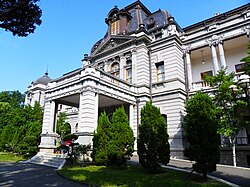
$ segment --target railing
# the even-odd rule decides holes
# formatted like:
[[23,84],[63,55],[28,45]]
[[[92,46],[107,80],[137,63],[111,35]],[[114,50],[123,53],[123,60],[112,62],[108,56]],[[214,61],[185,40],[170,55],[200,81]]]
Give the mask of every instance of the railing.
[[[239,146],[245,146],[250,145],[250,143],[248,137],[236,137],[236,145]],[[223,147],[228,146],[230,146],[230,143],[229,138],[225,137],[224,137],[222,141],[223,142],[222,145]]]
[[[209,88],[210,87],[209,83],[203,80],[201,81],[193,82],[192,85],[192,89],[197,90],[204,88]],[[234,79],[235,82],[239,81],[239,77],[244,73],[236,73]]]
[[236,144],[240,146],[241,145],[249,145],[248,138],[249,137],[236,137]]
[[204,81],[199,81],[197,82],[193,82],[192,85],[192,89],[196,89],[195,90],[197,89],[206,88],[210,87],[208,82]]
[[121,80],[120,79],[108,74],[109,73],[101,72],[100,71],[100,76],[101,80],[103,80],[108,82],[117,86],[118,85],[120,87],[130,90],[130,88],[131,86],[127,83],[125,81]]

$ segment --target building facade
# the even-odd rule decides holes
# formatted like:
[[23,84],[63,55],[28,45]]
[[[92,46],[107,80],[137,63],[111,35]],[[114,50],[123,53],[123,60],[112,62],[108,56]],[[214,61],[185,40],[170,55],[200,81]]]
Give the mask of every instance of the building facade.
[[[40,148],[40,152],[53,152],[55,147],[56,125],[57,114],[61,111],[66,111],[72,132],[79,135],[78,143],[87,144],[92,142],[93,133],[97,126],[98,117],[103,110],[110,116],[117,107],[124,106],[136,139],[138,135],[138,126],[140,122],[140,111],[147,101],[152,100],[153,104],[159,108],[166,122],[168,131],[172,157],[183,158],[183,152],[186,145],[183,135],[182,121],[185,114],[185,101],[199,90],[209,91],[213,89],[203,80],[204,74],[215,75],[221,68],[226,67],[229,72],[236,72],[236,79],[242,73],[241,69],[242,65],[241,59],[247,55],[247,45],[249,41],[250,25],[250,4],[245,5],[184,28],[181,28],[168,11],[158,9],[156,12],[149,11],[139,0],[121,9],[115,6],[107,15],[105,22],[108,28],[103,38],[94,44],[89,55],[85,54],[80,68],[67,73],[56,79],[51,80],[45,84],[40,84],[41,90],[37,89],[37,84],[32,84],[27,88],[26,103],[31,104],[38,98],[37,93],[41,93],[44,109],[44,114]],[[250,165],[250,152],[249,139],[250,129],[243,129],[238,135],[245,138],[244,151],[238,150],[239,157],[243,165]],[[225,148],[221,161],[229,164],[231,159],[226,159],[230,151]]]

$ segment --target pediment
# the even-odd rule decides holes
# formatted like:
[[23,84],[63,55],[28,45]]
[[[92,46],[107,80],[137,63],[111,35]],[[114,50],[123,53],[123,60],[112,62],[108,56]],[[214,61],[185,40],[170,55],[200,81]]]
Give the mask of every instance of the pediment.
[[117,47],[129,42],[130,41],[132,41],[136,38],[131,36],[127,36],[121,35],[123,36],[112,36],[108,38],[102,43],[101,44],[92,54],[93,56],[94,54],[94,56],[109,50],[117,48]]

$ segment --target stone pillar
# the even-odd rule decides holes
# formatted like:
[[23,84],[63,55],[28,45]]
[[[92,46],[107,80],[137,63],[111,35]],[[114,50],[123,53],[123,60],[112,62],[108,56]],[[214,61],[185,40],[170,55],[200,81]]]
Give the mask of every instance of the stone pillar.
[[123,55],[121,56],[120,57],[120,78],[123,80],[125,80],[126,76],[125,78],[126,74],[125,76],[124,66],[126,65],[126,59],[124,55]]
[[108,61],[105,61],[104,64],[104,71],[107,72],[110,70],[108,68],[109,64],[108,66]]
[[225,58],[223,46],[223,42],[221,41],[219,41],[218,45],[219,55],[221,66],[222,69],[223,67],[226,68],[227,67]]
[[134,132],[134,115],[133,117],[134,113],[134,108],[133,104],[130,104],[129,109],[129,122],[130,126],[133,130]]
[[92,144],[92,142],[93,134],[97,127],[98,115],[98,103],[99,97],[97,91],[93,88],[89,87],[85,87],[80,95],[79,108],[79,115],[78,132],[77,134],[79,135],[78,142],[81,144],[87,145],[88,144]]
[[132,84],[138,83],[137,82],[137,65],[136,67],[137,61],[136,54],[136,50],[134,50],[136,49],[132,50]]
[[192,78],[192,71],[191,62],[190,55],[190,51],[185,51],[185,55],[186,59],[185,57],[187,68],[187,71],[188,85],[190,91],[192,88],[193,79]]
[[51,101],[47,100],[45,103],[44,109],[43,122],[42,127],[41,142],[39,146],[40,150],[40,152],[54,153],[55,143],[55,139],[57,135],[55,132],[56,110],[57,104],[52,99]]
[[210,49],[211,47],[212,59],[214,70],[214,75],[216,75],[219,70],[219,67],[217,57],[215,45],[216,44],[212,43],[211,42]]

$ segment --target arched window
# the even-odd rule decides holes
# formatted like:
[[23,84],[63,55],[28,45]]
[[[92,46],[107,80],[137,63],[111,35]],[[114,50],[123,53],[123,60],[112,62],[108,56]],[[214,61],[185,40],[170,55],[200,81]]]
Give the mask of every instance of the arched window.
[[126,82],[128,83],[132,83],[132,60],[130,59],[129,58],[126,62]]
[[114,76],[119,77],[120,75],[119,76],[120,67],[118,62],[116,62],[112,64],[111,67],[111,74]]

